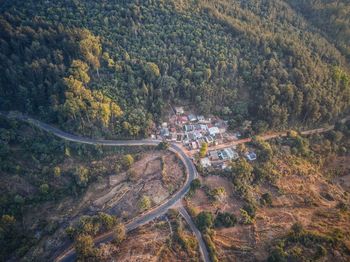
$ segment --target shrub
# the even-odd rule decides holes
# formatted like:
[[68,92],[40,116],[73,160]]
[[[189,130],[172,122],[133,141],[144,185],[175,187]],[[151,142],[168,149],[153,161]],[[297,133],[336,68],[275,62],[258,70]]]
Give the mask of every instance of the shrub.
[[132,155],[128,154],[124,156],[123,155],[122,162],[123,168],[126,169],[130,168],[133,163],[134,163],[134,159]]
[[240,209],[240,210],[242,217],[242,223],[246,225],[248,224],[252,224],[254,221],[254,219],[250,216],[246,210],[242,209]]
[[250,217],[254,218],[255,217],[256,207],[253,203],[249,202],[247,203],[243,206],[243,209],[248,213]]
[[216,262],[218,262],[219,261],[217,257],[217,253],[215,245],[212,240],[210,236],[211,235],[205,234],[203,236],[204,243],[205,242],[208,249],[209,254],[211,261]]
[[272,198],[270,193],[268,192],[266,193],[264,193],[261,197],[260,201],[262,205],[270,205],[268,206],[272,205]]
[[199,179],[197,178],[195,179],[191,182],[190,189],[194,191],[200,188],[201,187],[201,183]]
[[227,212],[222,213],[220,212],[219,212],[215,219],[214,223],[215,227],[232,227],[237,223],[237,219],[234,215]]
[[113,238],[114,236],[113,242],[116,244],[120,244],[126,237],[126,230],[124,224],[120,223],[116,224],[113,230]]
[[94,257],[96,253],[96,249],[94,247],[94,243],[92,237],[88,235],[79,235],[76,239],[74,243],[74,245],[78,258],[82,259],[83,261],[89,258]]
[[161,142],[157,145],[157,149],[160,150],[167,150],[169,147],[170,146],[168,142],[164,141],[162,142]]
[[143,196],[139,201],[139,209],[142,211],[144,211],[150,208],[151,206],[151,199],[147,196]]
[[41,185],[40,188],[40,193],[45,195],[48,194],[49,190],[49,185],[45,183]]
[[89,180],[89,170],[86,168],[82,166],[80,166],[76,168],[74,174],[76,182],[78,186],[85,187],[87,184]]
[[199,213],[196,218],[196,222],[197,226],[200,231],[205,232],[211,228],[212,228],[213,224],[213,216],[210,212],[204,211],[203,211]]

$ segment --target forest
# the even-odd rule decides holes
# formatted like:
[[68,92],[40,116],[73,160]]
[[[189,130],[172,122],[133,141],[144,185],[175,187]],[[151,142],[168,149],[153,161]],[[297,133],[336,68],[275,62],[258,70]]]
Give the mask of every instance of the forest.
[[[348,7],[344,1],[327,1],[335,3],[326,5],[316,1],[227,1],[223,0],[207,1],[154,1],[150,0],[114,1],[76,0],[71,2],[63,1],[52,2],[44,1],[4,1],[0,10],[0,50],[2,75],[0,79],[0,110],[18,110],[57,124],[69,130],[88,135],[111,135],[117,137],[145,137],[161,117],[164,109],[168,104],[189,103],[204,114],[215,113],[239,125],[245,120],[252,120],[255,132],[262,132],[268,128],[279,129],[301,125],[314,125],[331,121],[345,114],[349,109],[350,98],[349,75],[348,18],[345,14]],[[329,27],[324,27],[320,19],[325,16],[329,17]],[[322,14],[318,14],[320,5],[324,6]],[[310,10],[307,17],[302,16],[305,10]]]

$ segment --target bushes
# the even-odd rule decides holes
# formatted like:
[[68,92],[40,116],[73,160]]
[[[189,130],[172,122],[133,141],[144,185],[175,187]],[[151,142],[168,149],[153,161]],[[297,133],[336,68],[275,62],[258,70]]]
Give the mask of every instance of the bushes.
[[167,150],[169,147],[170,146],[168,142],[164,141],[162,142],[161,142],[157,145],[157,149],[160,150]]
[[197,189],[201,188],[201,183],[199,179],[197,178],[193,180],[192,179],[190,186],[190,188],[188,194],[189,197],[193,196],[193,195],[196,191]]
[[199,230],[203,232],[207,232],[208,230],[212,228],[214,219],[212,214],[210,212],[202,211],[197,216],[195,220],[197,226]]
[[138,206],[140,210],[140,211],[144,211],[150,208],[152,203],[150,198],[147,196],[142,196],[139,201]]
[[77,223],[71,226],[67,227],[66,232],[68,236],[72,239],[75,239],[77,236],[82,235],[88,235],[95,236],[100,233],[103,232],[110,230],[119,223],[117,218],[115,217],[102,212],[101,211],[98,215],[92,216],[82,216]]
[[275,246],[271,248],[271,252],[268,261],[304,261],[309,260],[314,261],[326,256],[328,252],[326,250],[331,249],[333,253],[335,249],[342,253],[346,253],[350,254],[350,252],[343,242],[343,236],[342,232],[338,233],[333,233],[330,235],[326,235],[311,231],[305,230],[301,224],[298,222],[293,224],[289,233],[278,241]]
[[253,202],[249,202],[245,204],[244,204],[243,208],[253,219],[255,216],[256,208],[255,204],[251,203]]
[[134,159],[132,155],[128,154],[124,156],[123,155],[122,162],[123,167],[126,171],[126,169],[129,169],[134,162]]
[[74,172],[74,175],[77,185],[81,187],[86,187],[88,183],[89,179],[89,170],[86,168],[82,166],[80,166],[76,168]]
[[245,225],[252,224],[254,222],[254,218],[250,216],[246,210],[242,209],[240,209],[241,214],[242,218],[242,221],[241,222]]
[[226,196],[226,192],[224,187],[218,187],[211,190],[207,187],[205,187],[207,195],[208,195],[209,199],[213,202],[221,202],[224,198]]
[[219,261],[217,257],[217,253],[215,245],[211,238],[209,234],[205,233],[203,236],[203,239],[206,244],[206,245],[208,249],[209,255],[212,262],[217,262]]
[[97,252],[96,248],[94,247],[94,243],[92,237],[88,235],[80,235],[75,239],[74,244],[75,249],[78,258],[84,261],[90,258],[92,258],[96,256]]
[[123,223],[118,223],[114,226],[113,233],[113,243],[118,244],[120,244],[126,237],[126,229]]
[[216,227],[232,227],[237,223],[237,219],[233,214],[226,212],[223,213],[219,212],[216,217],[214,221],[215,228]]
[[260,202],[262,205],[266,205],[271,206],[272,204],[272,197],[270,193],[268,192],[266,193],[264,193],[261,197]]

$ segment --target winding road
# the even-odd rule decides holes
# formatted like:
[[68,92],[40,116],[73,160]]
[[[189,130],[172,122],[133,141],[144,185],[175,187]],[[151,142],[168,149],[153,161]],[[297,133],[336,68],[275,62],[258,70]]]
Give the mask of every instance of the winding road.
[[[177,205],[180,213],[184,218],[194,233],[198,241],[201,255],[205,262],[209,262],[210,260],[207,249],[200,232],[196,227],[191,218],[184,207],[178,204],[188,191],[191,183],[198,175],[195,166],[191,160],[181,147],[173,143],[171,143],[168,149],[176,154],[184,164],[187,172],[186,180],[180,190],[175,193],[172,197],[160,205],[144,213],[128,222],[125,226],[127,231],[130,231],[139,227],[163,215],[171,208]],[[0,112],[0,116],[23,121],[31,124],[39,128],[55,135],[65,140],[85,144],[111,146],[156,146],[163,141],[159,140],[144,139],[140,140],[113,140],[93,139],[70,134],[52,126],[17,112]],[[76,257],[74,248],[72,246],[54,260],[56,261],[74,261]],[[108,232],[94,239],[95,244],[103,243],[111,241],[113,238],[113,232]],[[231,145],[235,145],[250,142],[252,138],[247,138],[216,146],[210,149],[220,149]],[[326,132],[334,129],[334,125],[325,128],[321,128],[300,132],[303,135],[307,135]],[[273,138],[287,136],[288,132],[280,132],[260,136],[264,140],[268,140]],[[341,120],[341,122],[344,122],[350,118],[350,116]]]
[[[180,190],[175,193],[172,197],[160,205],[144,213],[130,221],[125,226],[127,231],[130,231],[139,227],[147,223],[164,214],[179,201],[183,198],[188,191],[191,183],[198,175],[195,166],[189,157],[184,153],[180,147],[175,144],[170,144],[168,149],[176,154],[184,164],[187,172],[186,180]],[[43,130],[53,134],[65,140],[78,143],[109,146],[156,146],[163,141],[159,140],[141,139],[143,140],[113,140],[93,139],[70,134],[52,126],[27,116],[20,113],[8,112],[0,112],[0,115],[12,119],[20,120],[31,124]],[[185,217],[182,211],[181,213],[185,218],[187,222],[191,221],[190,227],[196,229],[195,234],[198,239],[201,253],[205,262],[210,262],[207,250],[200,233],[195,227],[192,220],[189,216]],[[76,257],[75,249],[71,246],[70,248],[56,258],[55,261],[74,261]],[[111,241],[113,238],[113,232],[108,232],[102,235],[101,235],[94,239],[95,244],[105,243]]]

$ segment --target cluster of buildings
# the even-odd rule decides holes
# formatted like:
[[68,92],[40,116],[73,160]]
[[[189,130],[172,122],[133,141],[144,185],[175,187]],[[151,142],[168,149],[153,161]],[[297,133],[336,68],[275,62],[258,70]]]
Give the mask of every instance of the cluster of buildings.
[[[181,107],[174,107],[175,114],[169,118],[169,122],[164,122],[161,126],[158,134],[161,138],[169,141],[181,143],[189,150],[196,150],[200,148],[202,143],[207,143],[209,147],[209,152],[205,158],[200,159],[200,164],[205,168],[212,167],[225,169],[229,161],[235,160],[240,157],[234,146],[232,147],[214,150],[210,150],[210,147],[223,143],[223,136],[227,135],[227,122],[217,118],[206,118],[201,115],[197,115],[190,113],[186,114],[185,110]],[[254,152],[249,152],[244,155],[249,161],[254,161],[257,157]],[[238,131],[232,135],[238,139],[241,135]]]
[[202,115],[186,114],[183,107],[174,107],[175,115],[167,122],[162,124],[160,131],[161,138],[171,141],[181,142],[190,150],[198,149],[204,141],[206,143],[210,146],[213,145],[217,145],[222,138],[221,134],[225,133],[227,129],[227,123],[223,121],[216,118],[206,118]]

